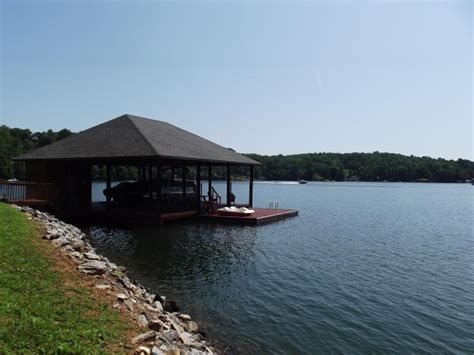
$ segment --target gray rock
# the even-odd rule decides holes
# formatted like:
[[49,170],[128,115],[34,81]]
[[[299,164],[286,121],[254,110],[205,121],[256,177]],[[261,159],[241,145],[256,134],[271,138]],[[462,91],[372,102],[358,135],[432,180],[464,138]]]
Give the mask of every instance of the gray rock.
[[[119,280],[122,284],[122,285],[128,289],[132,289],[132,284],[128,278],[129,277],[124,276],[121,276],[120,275]],[[120,267],[119,270],[121,269]]]
[[[148,324],[149,323],[147,318],[146,315],[142,314],[139,314],[137,318],[137,323],[142,327],[146,327]],[[150,329],[152,329],[151,327]]]
[[91,252],[87,252],[85,253],[84,254],[84,255],[87,259],[92,260],[100,260],[100,257],[96,254]]
[[160,349],[165,352],[166,355],[170,350],[170,349],[167,345],[163,344],[161,345],[160,345],[159,349]]
[[180,314],[179,313],[178,318],[184,321],[189,321],[191,320],[191,316],[190,316],[187,314]]
[[98,280],[95,285],[95,288],[103,290],[112,288],[112,287],[108,281],[104,280]]
[[71,255],[71,256],[77,259],[82,259],[83,257],[83,256],[80,252],[76,251],[73,252],[69,254]]
[[162,312],[158,309],[147,304],[145,306],[147,307],[145,308],[152,312],[159,313],[160,313]]
[[160,338],[164,340],[165,340],[166,343],[171,344],[175,341],[176,341],[178,336],[178,332],[175,330],[169,329],[171,330],[166,330],[162,332],[162,336]]
[[147,355],[151,354],[151,352],[149,348],[144,346],[141,346],[134,350],[134,355]]
[[55,239],[52,241],[52,245],[56,247],[61,247],[66,245],[70,243],[69,242],[67,239],[63,237],[58,237],[60,238]]
[[186,344],[188,345],[195,342],[199,340],[199,338],[196,334],[192,334],[187,332],[183,332],[178,335],[179,340],[184,344]]
[[79,251],[84,247],[84,242],[83,242],[79,240],[75,240],[70,244],[71,246],[74,250]]
[[107,270],[105,263],[98,261],[88,261],[78,266],[78,270],[82,272],[87,274],[98,275],[104,274]]
[[184,327],[182,326],[182,322],[180,322],[174,314],[170,314],[168,315],[169,319],[169,322],[173,329],[174,329],[179,332],[181,332],[185,331]]
[[161,349],[166,352],[167,350],[164,349],[163,346],[167,347],[174,346],[174,342],[176,341],[177,336],[177,332],[174,330],[166,330],[159,333],[157,333],[157,337],[155,343],[159,340],[162,342],[160,349]]
[[171,325],[168,323],[162,323],[162,329],[165,330],[169,330],[171,329]]
[[165,355],[165,354],[161,349],[156,346],[153,346],[151,350],[151,354],[154,355]]
[[116,270],[118,268],[116,264],[111,262],[109,262],[109,266],[111,269],[112,270]]
[[156,295],[152,294],[150,294],[146,293],[145,296],[146,301],[151,304],[153,303],[156,297]]
[[198,331],[199,329],[197,323],[193,321],[190,321],[186,323],[186,327],[189,332],[194,332],[194,333]]
[[126,300],[129,297],[126,294],[122,293],[118,293],[117,295],[116,293],[117,300],[122,302]]
[[156,332],[151,330],[150,331],[140,334],[135,337],[131,339],[131,343],[135,344],[140,343],[141,343],[148,340],[153,339],[156,337]]
[[74,252],[74,249],[70,246],[72,245],[67,244],[60,250],[63,251],[65,253],[70,253]]
[[211,353],[203,351],[193,348],[189,349],[187,349],[182,351],[181,354],[184,355],[200,355],[211,354]]
[[58,230],[54,229],[49,229],[47,233],[43,238],[49,240],[53,240],[59,238],[61,235]]
[[127,299],[124,302],[124,303],[130,311],[133,311],[134,309],[134,304],[131,300]]
[[156,301],[152,303],[152,307],[160,311],[161,313],[163,310],[163,305],[160,303],[162,302]]

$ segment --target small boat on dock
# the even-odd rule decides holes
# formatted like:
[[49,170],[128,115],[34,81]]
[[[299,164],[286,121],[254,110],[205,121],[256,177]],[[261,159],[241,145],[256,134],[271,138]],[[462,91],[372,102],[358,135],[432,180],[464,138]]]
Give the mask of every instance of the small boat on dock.
[[234,206],[230,206],[232,207],[227,207],[219,208],[217,211],[219,216],[223,216],[242,217],[249,216],[255,213],[255,211],[254,210],[243,207],[238,208]]

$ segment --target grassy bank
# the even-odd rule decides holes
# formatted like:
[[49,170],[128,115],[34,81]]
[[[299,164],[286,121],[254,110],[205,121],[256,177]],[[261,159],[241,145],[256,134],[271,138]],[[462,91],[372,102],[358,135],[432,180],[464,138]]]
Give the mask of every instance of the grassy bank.
[[38,227],[23,214],[8,205],[0,203],[0,353],[65,352],[97,353],[104,351],[119,352],[125,350],[121,345],[121,339],[129,327],[127,321],[115,310],[110,308],[107,303],[92,292],[90,288],[84,286],[81,277],[67,261],[55,250],[51,246],[40,239]]

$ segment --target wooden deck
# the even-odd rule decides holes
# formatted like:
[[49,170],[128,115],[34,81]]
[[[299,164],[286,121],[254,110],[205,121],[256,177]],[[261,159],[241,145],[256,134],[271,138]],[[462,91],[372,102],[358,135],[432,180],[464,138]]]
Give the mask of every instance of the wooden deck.
[[197,211],[193,210],[189,211],[169,212],[160,215],[156,210],[150,209],[142,209],[111,207],[107,208],[105,203],[93,203],[91,208],[71,211],[65,216],[70,221],[77,221],[82,222],[86,221],[90,223],[126,225],[131,224],[159,224],[186,219],[194,219],[198,222],[201,221],[243,225],[258,225],[271,222],[298,215],[298,210],[290,209],[282,209],[252,208],[256,212],[249,216],[242,217],[224,216],[220,216],[216,214],[210,215],[202,215],[198,216]]
[[183,212],[179,212],[165,213],[161,215],[161,223],[165,222],[165,221],[181,219],[185,218],[189,218],[193,217],[197,215],[197,212],[195,211],[181,211]]
[[249,216],[242,217],[226,216],[221,216],[217,214],[200,216],[200,218],[204,220],[213,222],[234,224],[247,225],[258,225],[268,223],[287,218],[297,216],[299,212],[293,209],[280,209],[258,208],[252,208],[256,212]]

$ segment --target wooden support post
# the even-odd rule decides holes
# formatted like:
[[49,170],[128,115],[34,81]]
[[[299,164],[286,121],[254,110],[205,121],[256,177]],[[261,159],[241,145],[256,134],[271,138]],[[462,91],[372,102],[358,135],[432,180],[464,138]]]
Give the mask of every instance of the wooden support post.
[[171,182],[174,182],[174,168],[172,165],[171,170]]
[[226,174],[226,178],[227,182],[226,185],[227,189],[226,190],[226,204],[229,208],[231,205],[231,196],[232,192],[231,183],[231,169],[230,165],[227,165]]
[[208,194],[209,200],[211,200],[212,192],[212,165],[209,164],[208,169]]
[[111,166],[108,164],[106,164],[106,188],[108,193],[106,197],[106,205],[109,206],[111,202],[110,192],[111,186]]
[[150,200],[151,200],[153,196],[152,185],[152,165],[149,165],[148,168],[148,188],[149,196]]
[[254,166],[252,165],[248,168],[250,168],[249,181],[249,207],[252,207],[253,205],[253,189],[254,171]]
[[183,162],[182,169],[182,190],[183,194],[182,195],[184,203],[186,200],[186,167],[184,163]]
[[196,205],[198,216],[201,212],[201,166],[202,165],[198,164],[196,166]]
[[162,204],[162,165],[160,160],[159,160],[156,167],[157,171],[156,177],[157,181],[157,195],[158,205],[160,218],[161,220]]

